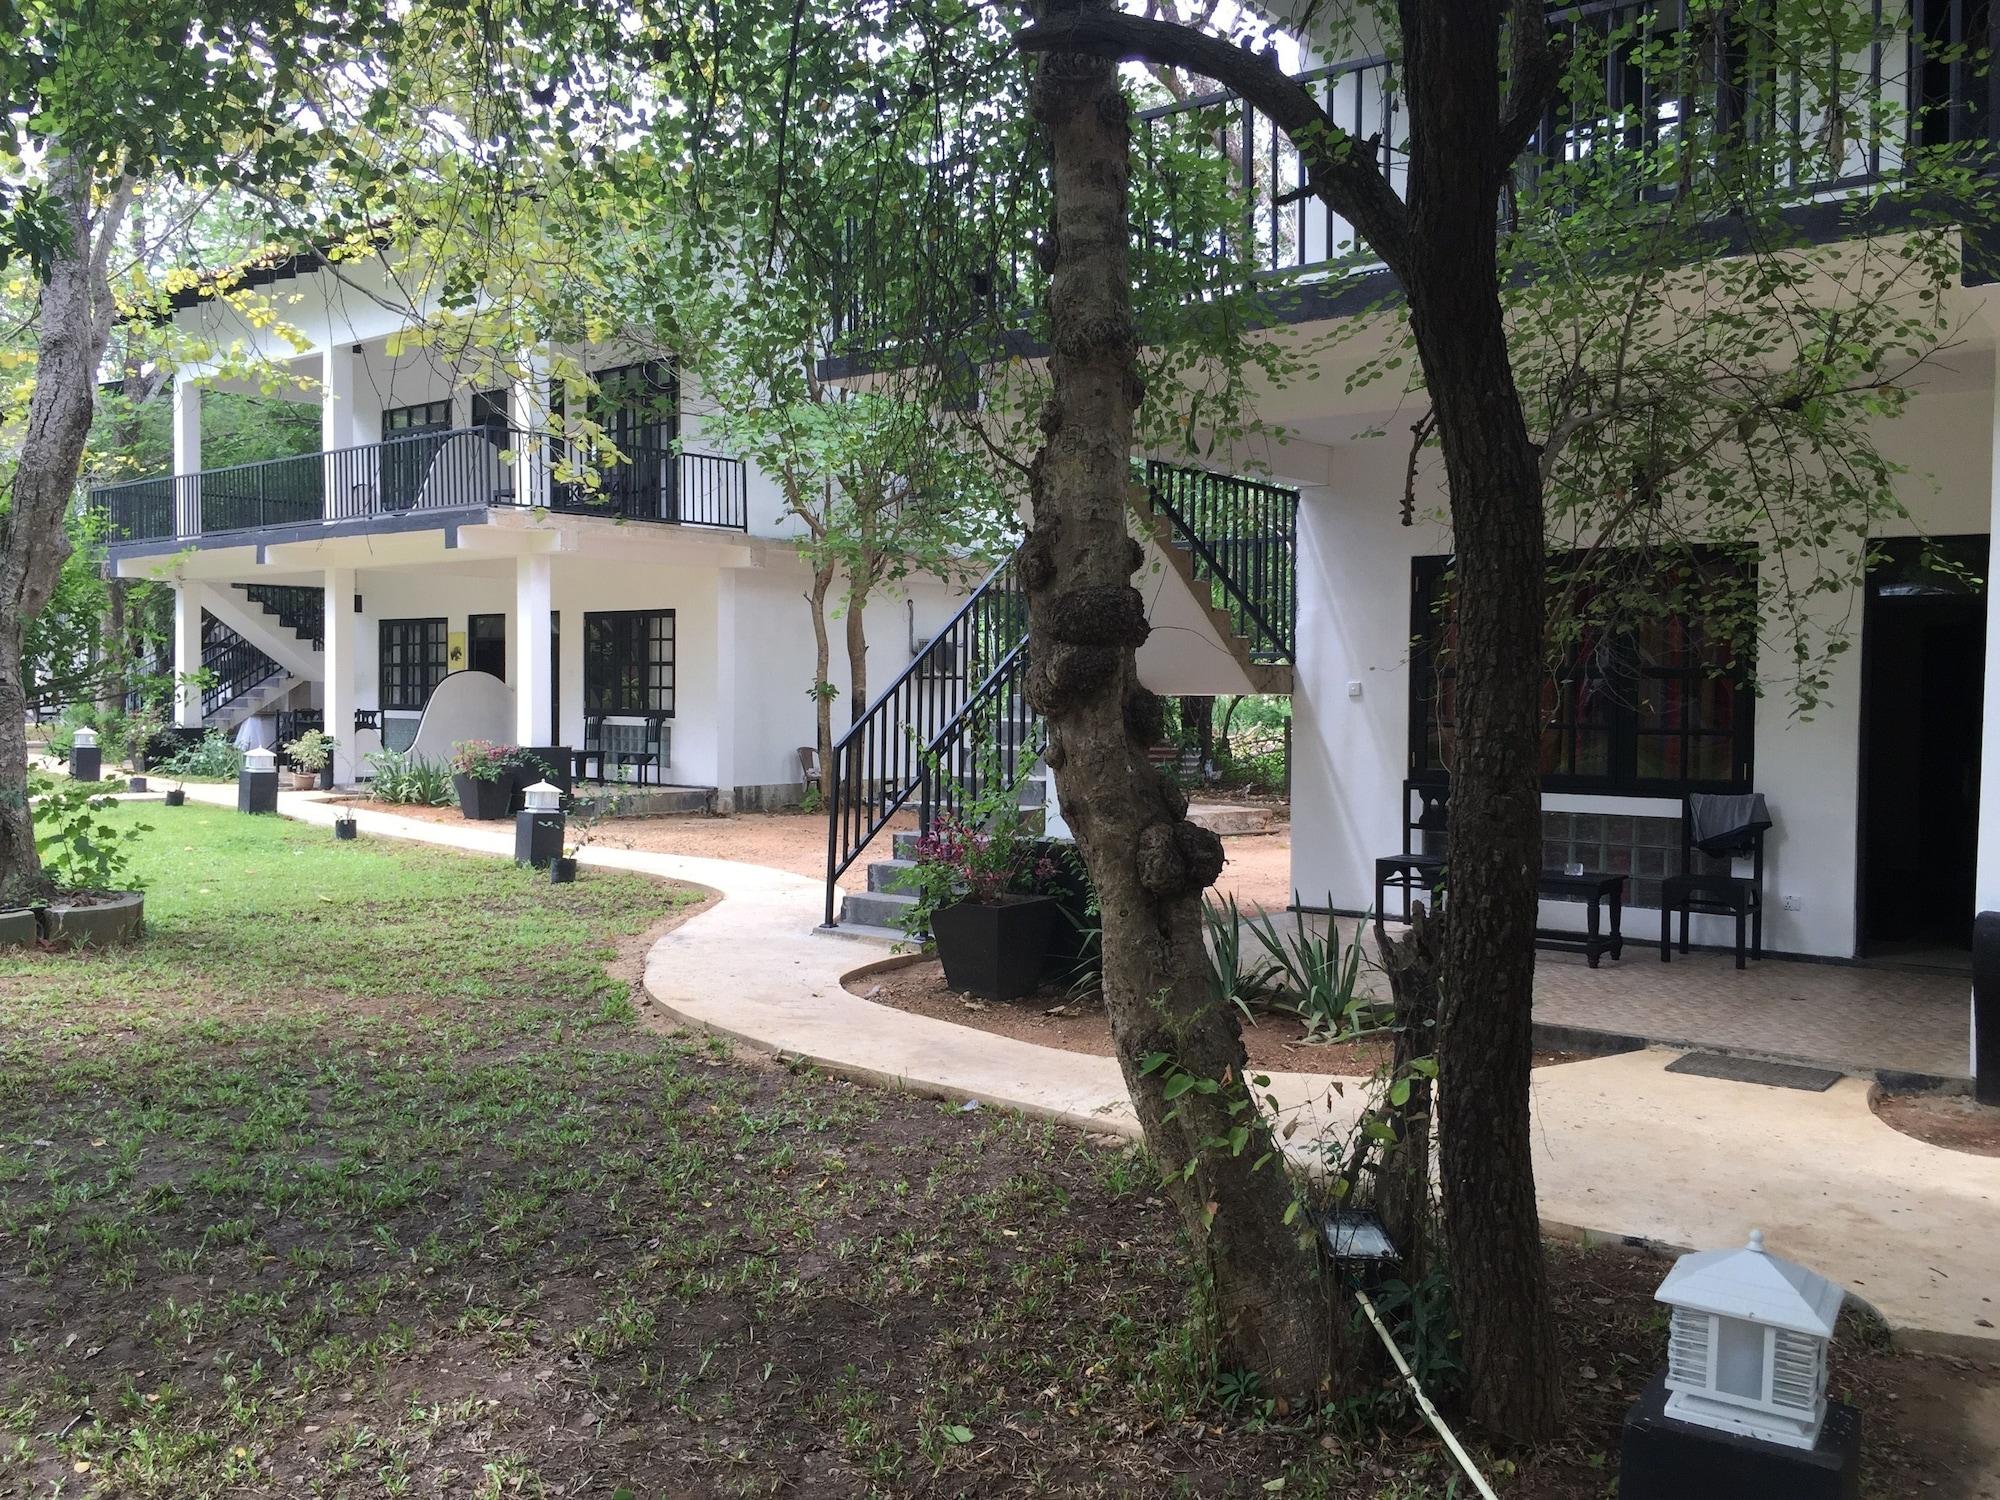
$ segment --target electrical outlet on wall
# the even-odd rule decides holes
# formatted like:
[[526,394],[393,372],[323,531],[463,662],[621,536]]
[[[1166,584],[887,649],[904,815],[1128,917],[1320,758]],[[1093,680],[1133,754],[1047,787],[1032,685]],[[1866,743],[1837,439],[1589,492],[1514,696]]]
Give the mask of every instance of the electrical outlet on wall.
[[1782,897],[1782,909],[1789,912],[1796,912],[1803,910],[1803,898],[1796,894],[1787,894]]

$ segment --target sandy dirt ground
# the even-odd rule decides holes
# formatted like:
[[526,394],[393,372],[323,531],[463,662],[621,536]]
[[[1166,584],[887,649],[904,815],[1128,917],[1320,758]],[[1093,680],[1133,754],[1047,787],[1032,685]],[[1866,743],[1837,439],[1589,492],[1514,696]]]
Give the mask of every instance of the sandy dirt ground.
[[[724,859],[763,865],[818,879],[825,870],[827,827],[824,815],[778,812],[723,816],[689,815],[605,820],[596,827],[590,842],[601,846]],[[1234,894],[1240,907],[1283,911],[1290,899],[1290,840],[1288,830],[1270,834],[1231,836],[1223,840],[1227,862],[1216,888],[1217,895]],[[856,863],[852,883],[861,884],[858,873],[869,859],[889,857],[891,836],[896,831],[917,827],[913,810],[899,814]],[[412,808],[352,798],[356,806],[435,820],[456,820],[462,816],[455,808]]]

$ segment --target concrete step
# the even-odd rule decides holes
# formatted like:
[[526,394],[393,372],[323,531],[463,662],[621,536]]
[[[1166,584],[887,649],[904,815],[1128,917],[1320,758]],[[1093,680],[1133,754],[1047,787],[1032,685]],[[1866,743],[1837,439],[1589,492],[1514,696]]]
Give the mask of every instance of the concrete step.
[[915,860],[906,858],[872,861],[867,868],[867,890],[874,892],[900,892],[896,882],[916,867]]
[[843,925],[852,922],[901,930],[897,919],[918,904],[915,895],[894,892],[868,891],[846,893],[842,904],[840,920]]
[[1187,820],[1220,836],[1268,834],[1279,830],[1283,825],[1272,809],[1247,804],[1194,802],[1188,806]]
[[895,832],[892,839],[892,846],[895,858],[904,862],[914,862],[916,847],[921,837],[919,832],[912,830]]
[[822,926],[814,929],[817,933],[827,936],[884,946],[912,944],[911,936],[898,928],[842,921],[839,925],[830,928]]
[[584,802],[611,800],[616,802],[609,815],[615,818],[702,814],[712,811],[716,788],[689,786],[657,786],[633,784],[581,782],[575,786],[575,799]]

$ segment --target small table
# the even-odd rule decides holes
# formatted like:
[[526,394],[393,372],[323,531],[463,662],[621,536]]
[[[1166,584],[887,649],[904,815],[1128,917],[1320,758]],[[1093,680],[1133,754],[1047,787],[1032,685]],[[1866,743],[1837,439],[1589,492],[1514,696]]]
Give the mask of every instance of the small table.
[[[1538,892],[1544,898],[1580,898],[1587,904],[1587,930],[1584,934],[1548,929],[1537,930],[1537,945],[1546,949],[1583,953],[1590,968],[1598,968],[1601,955],[1608,952],[1614,960],[1622,958],[1622,906],[1626,876],[1620,873],[1586,872],[1574,875],[1559,871],[1543,871],[1538,876]],[[1608,899],[1610,908],[1608,932],[1603,930],[1602,907]]]

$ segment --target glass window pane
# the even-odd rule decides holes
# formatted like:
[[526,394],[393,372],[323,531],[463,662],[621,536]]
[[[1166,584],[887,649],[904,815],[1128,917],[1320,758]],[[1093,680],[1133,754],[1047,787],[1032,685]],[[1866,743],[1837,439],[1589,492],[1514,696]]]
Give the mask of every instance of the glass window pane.
[[1715,1359],[1715,1390],[1729,1395],[1756,1400],[1764,1400],[1764,1391],[1766,1330],[1761,1326],[1737,1318],[1718,1317]]

